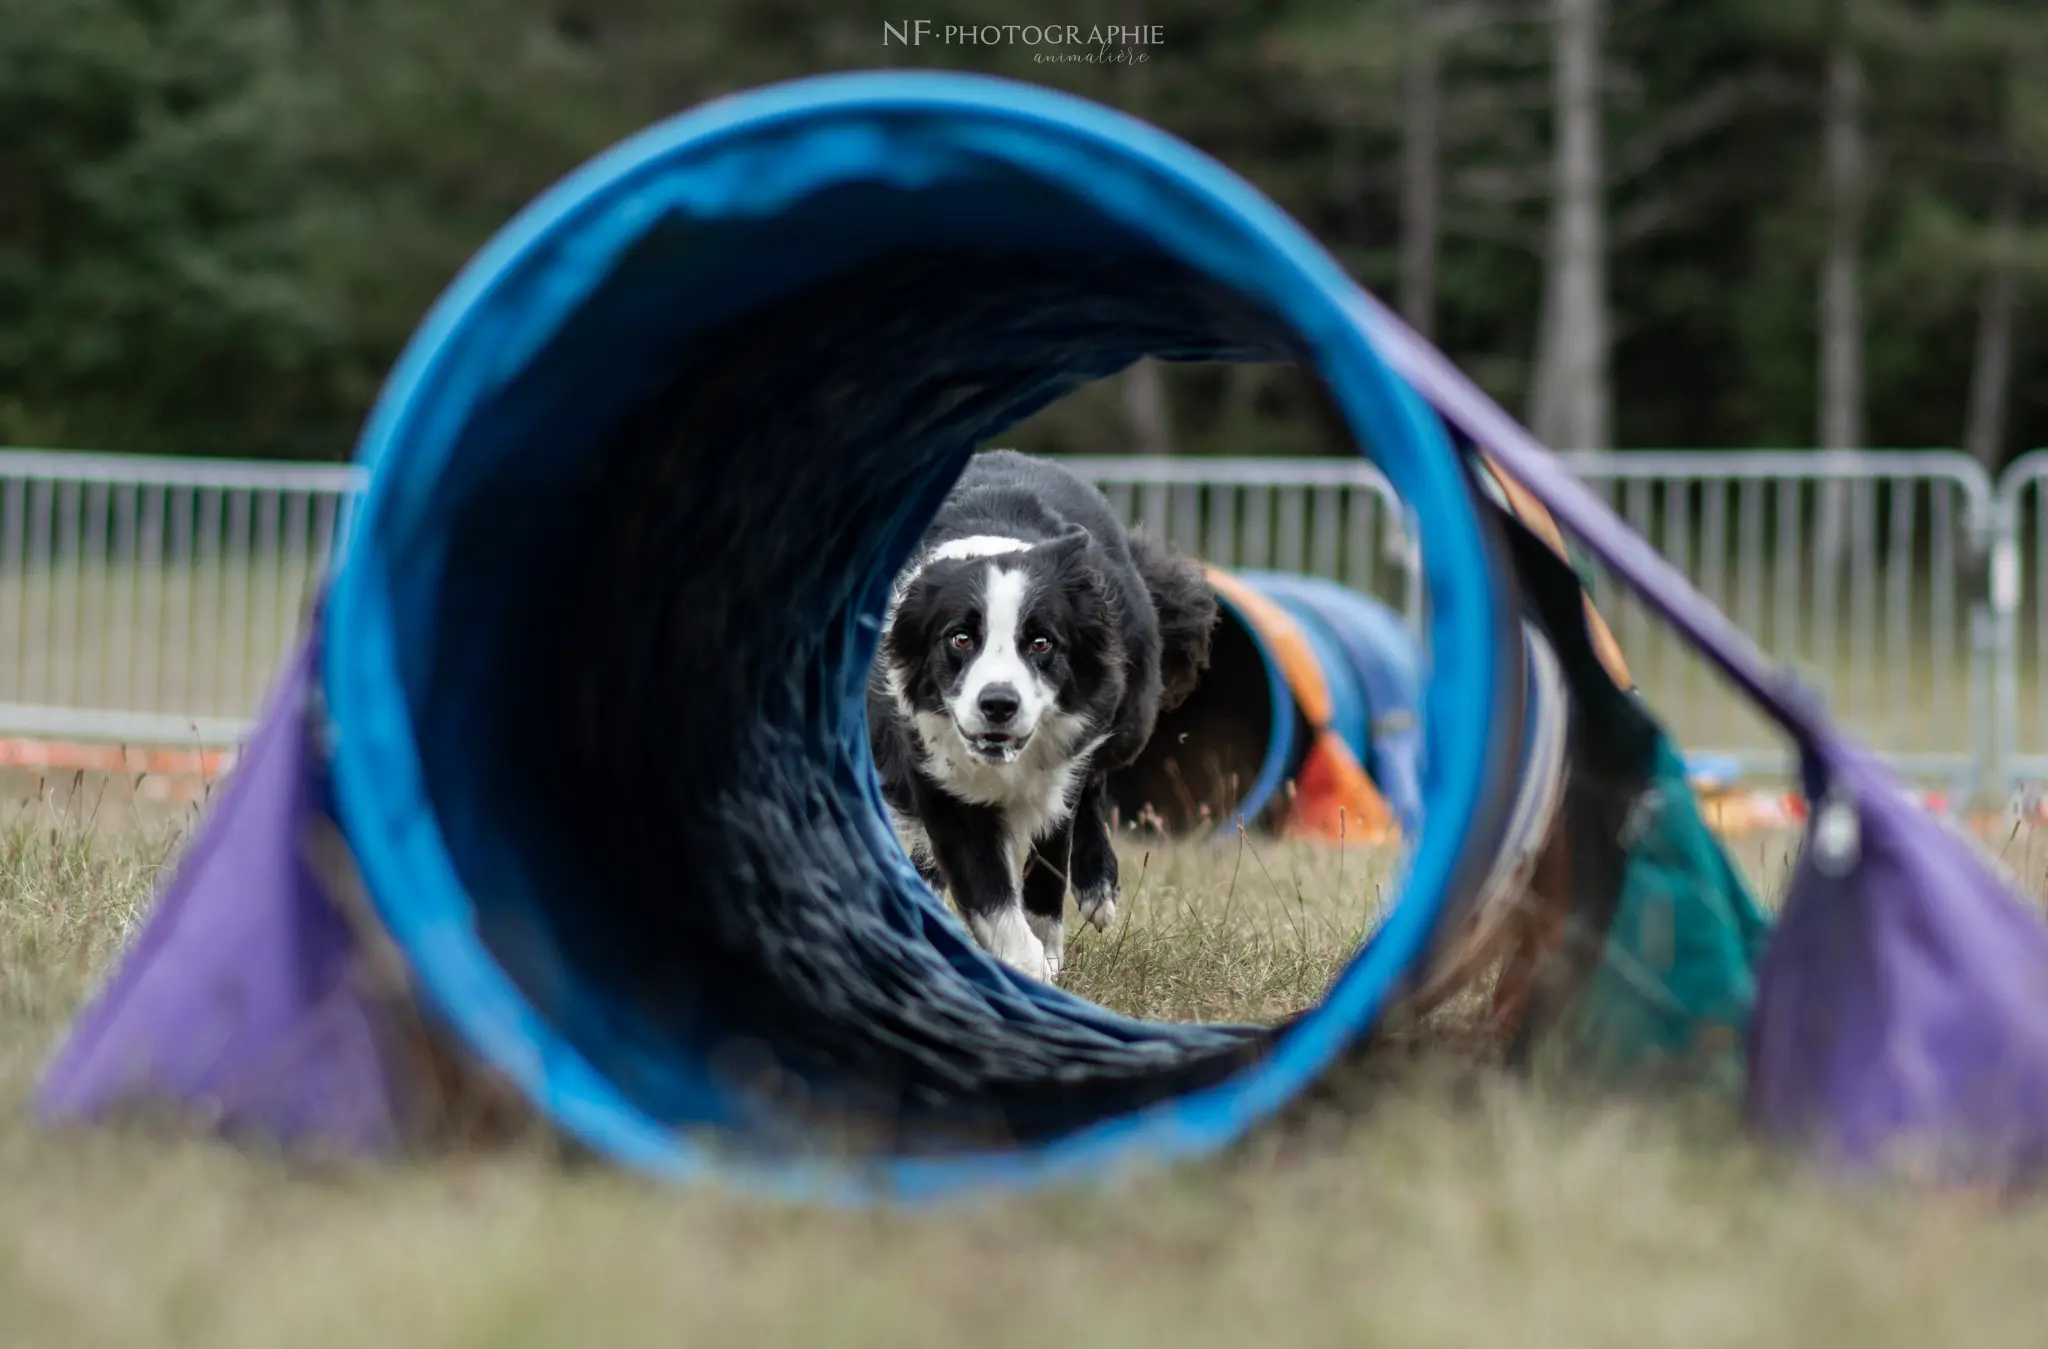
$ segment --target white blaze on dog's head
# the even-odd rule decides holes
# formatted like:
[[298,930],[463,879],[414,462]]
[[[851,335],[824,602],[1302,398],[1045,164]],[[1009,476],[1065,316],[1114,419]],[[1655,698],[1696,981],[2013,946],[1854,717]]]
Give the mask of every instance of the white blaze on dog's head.
[[934,549],[930,556],[933,561],[968,560],[1028,551],[1031,545],[1020,539],[1000,536],[976,535],[947,541]]
[[[905,567],[894,582],[881,625],[884,632],[888,631],[903,600],[917,579],[934,562],[961,561],[1027,551],[1032,546],[1025,541],[1011,537],[987,535],[974,535],[946,541]],[[898,689],[898,702],[902,701]]]
[[948,708],[956,726],[979,756],[994,762],[1012,762],[1056,705],[1057,689],[1048,684],[1028,654],[1032,636],[1026,625],[1032,578],[1023,570],[994,563],[987,568],[983,591],[982,636],[980,648],[964,671]]
[[[937,562],[960,561],[1026,551],[1031,545],[1022,540],[1005,536],[975,535],[946,541],[928,553],[916,558],[900,572],[893,585],[881,624],[881,630],[886,634],[893,627],[898,610],[914,584],[930,565]],[[907,719],[914,714],[905,691],[906,672],[897,665],[885,668],[885,678],[894,700]]]

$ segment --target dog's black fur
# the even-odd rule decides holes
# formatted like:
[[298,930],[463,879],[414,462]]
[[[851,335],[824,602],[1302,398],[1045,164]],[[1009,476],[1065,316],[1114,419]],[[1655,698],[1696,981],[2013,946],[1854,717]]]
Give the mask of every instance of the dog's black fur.
[[[1159,715],[1187,698],[1207,664],[1217,604],[1198,565],[1124,529],[1101,494],[1068,470],[1049,462],[1002,449],[975,456],[900,577],[869,687],[869,730],[883,790],[915,864],[928,883],[948,889],[983,947],[1035,974],[1056,977],[1062,956],[1060,927],[1070,883],[1084,916],[1104,928],[1114,916],[1119,886],[1105,791],[1106,776],[1134,760],[1150,740]],[[998,715],[1010,693],[1022,700],[1006,726],[1032,722],[1013,740],[984,723],[990,697]],[[1045,970],[1032,969],[1031,945],[1018,932],[1029,931],[1045,954]]]

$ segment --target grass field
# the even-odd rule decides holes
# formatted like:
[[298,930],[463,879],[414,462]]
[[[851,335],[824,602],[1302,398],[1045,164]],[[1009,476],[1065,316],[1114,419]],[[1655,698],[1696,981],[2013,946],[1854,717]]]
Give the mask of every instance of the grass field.
[[[23,1120],[33,1077],[62,1026],[139,913],[177,842],[182,816],[97,786],[38,794],[17,779],[0,805],[0,1345],[37,1349],[614,1346],[973,1346],[1631,1346],[2034,1346],[2048,1323],[2048,1210],[1993,1215],[1962,1199],[1837,1188],[1743,1142],[1729,1120],[1703,1107],[1575,1099],[1560,1088],[1521,1086],[1441,1049],[1389,1064],[1348,1096],[1211,1164],[924,1217],[783,1210],[557,1162],[539,1148],[456,1159],[310,1170],[214,1144],[133,1130],[48,1134]],[[1372,919],[1387,879],[1382,857],[1252,845],[1128,858],[1129,925],[1075,938],[1071,983],[1118,1008],[1161,1016],[1265,1016],[1311,999]],[[1765,839],[1737,850],[1767,892],[1781,883],[1788,843]]]

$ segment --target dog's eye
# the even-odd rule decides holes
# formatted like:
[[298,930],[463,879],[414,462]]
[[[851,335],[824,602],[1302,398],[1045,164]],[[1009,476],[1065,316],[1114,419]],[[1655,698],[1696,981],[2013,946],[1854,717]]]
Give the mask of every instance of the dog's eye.
[[964,630],[954,632],[950,637],[949,641],[952,647],[957,650],[964,651],[971,649],[973,645],[973,636]]
[[1053,643],[1049,637],[1041,635],[1030,639],[1026,648],[1033,654],[1043,655],[1051,651]]

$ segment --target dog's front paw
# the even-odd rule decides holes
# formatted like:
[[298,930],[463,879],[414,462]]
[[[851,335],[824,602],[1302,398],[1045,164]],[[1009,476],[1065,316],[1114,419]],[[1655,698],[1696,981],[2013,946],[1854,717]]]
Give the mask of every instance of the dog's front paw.
[[1082,917],[1099,931],[1107,931],[1115,922],[1118,910],[1119,893],[1115,884],[1111,883],[1086,889],[1077,894],[1077,904]]
[[1063,969],[1064,959],[1064,927],[1061,920],[1034,914],[1027,914],[1027,922],[1035,936],[1039,939],[1043,950],[1047,982],[1057,982]]
[[1019,910],[1009,910],[992,918],[977,916],[970,918],[970,927],[978,943],[993,956],[1030,977],[1048,982],[1057,975],[1057,970],[1044,944]]

